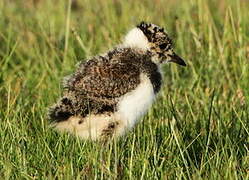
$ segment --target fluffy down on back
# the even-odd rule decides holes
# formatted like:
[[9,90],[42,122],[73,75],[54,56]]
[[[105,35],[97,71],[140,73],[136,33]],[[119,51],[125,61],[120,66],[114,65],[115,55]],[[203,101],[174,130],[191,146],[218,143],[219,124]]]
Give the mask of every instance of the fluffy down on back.
[[[162,52],[155,49],[155,40],[154,44],[148,37],[144,28],[153,26],[155,33],[163,32],[160,27],[142,22],[139,26],[131,30],[126,37],[124,43],[103,55],[96,56],[86,61],[81,62],[74,73],[64,78],[64,88],[63,95],[56,104],[51,107],[49,111],[49,117],[52,121],[53,127],[59,131],[68,132],[85,139],[104,139],[108,137],[123,135],[128,130],[132,128],[136,123],[147,111],[152,104],[156,95],[160,90],[162,78],[160,71],[160,66],[163,61],[162,57],[167,55],[167,53],[160,54]],[[175,54],[170,54],[173,58]],[[164,35],[167,36],[166,32]],[[161,30],[156,30],[158,28]]]

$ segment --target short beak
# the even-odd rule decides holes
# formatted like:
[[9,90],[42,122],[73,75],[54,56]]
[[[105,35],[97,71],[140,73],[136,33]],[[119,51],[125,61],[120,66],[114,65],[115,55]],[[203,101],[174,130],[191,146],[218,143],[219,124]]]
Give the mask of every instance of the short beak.
[[186,64],[183,59],[174,53],[171,57],[171,60],[170,58],[169,62],[173,62],[183,66],[186,66]]

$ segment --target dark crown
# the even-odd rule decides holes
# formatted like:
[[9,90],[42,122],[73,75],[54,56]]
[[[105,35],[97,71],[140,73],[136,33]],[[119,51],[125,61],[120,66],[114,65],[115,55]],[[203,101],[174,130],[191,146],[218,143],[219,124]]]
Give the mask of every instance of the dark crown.
[[151,41],[155,35],[156,33],[161,32],[167,34],[164,32],[164,28],[162,28],[156,25],[151,23],[147,23],[143,21],[138,25],[137,24],[137,28],[138,28],[145,34],[149,41]]

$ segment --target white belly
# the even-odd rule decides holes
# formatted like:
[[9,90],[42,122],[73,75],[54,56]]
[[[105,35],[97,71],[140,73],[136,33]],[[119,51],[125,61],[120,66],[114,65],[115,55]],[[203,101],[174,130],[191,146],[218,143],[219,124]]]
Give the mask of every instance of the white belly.
[[125,129],[133,127],[137,120],[147,112],[148,108],[152,105],[153,101],[155,98],[155,94],[151,82],[147,76],[143,74],[140,77],[140,85],[134,90],[122,97],[119,103],[118,104],[117,111],[117,115],[122,122]]

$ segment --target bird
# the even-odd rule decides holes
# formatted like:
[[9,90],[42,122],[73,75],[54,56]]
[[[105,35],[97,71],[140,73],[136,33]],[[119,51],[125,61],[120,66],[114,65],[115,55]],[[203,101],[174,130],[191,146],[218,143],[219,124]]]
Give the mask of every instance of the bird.
[[61,98],[53,105],[49,109],[48,114],[48,118],[52,121],[51,125],[56,131],[69,133],[84,139],[96,140],[122,136],[132,129],[151,106],[160,90],[163,80],[162,69],[162,65],[172,61],[182,66],[186,66],[185,61],[174,52],[172,42],[167,32],[160,26],[142,21],[125,35],[122,42],[104,54],[95,56],[84,61],[80,61],[77,66],[75,72],[63,79],[63,93]]

